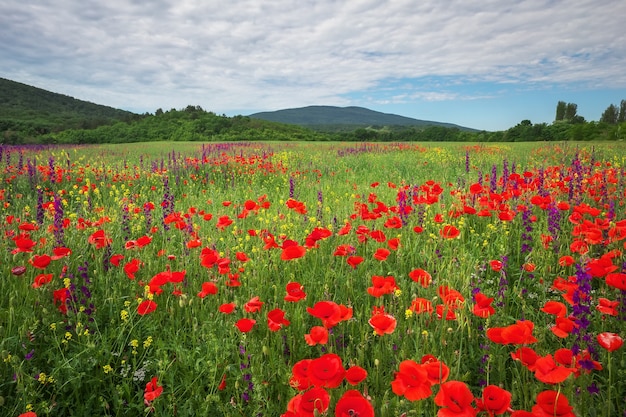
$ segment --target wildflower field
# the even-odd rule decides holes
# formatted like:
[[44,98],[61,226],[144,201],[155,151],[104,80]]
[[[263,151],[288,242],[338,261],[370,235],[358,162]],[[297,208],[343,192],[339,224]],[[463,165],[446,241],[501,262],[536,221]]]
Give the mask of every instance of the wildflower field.
[[1,274],[0,285],[0,415],[7,416],[374,416],[623,416],[626,402],[626,257],[626,147],[624,143],[427,144],[403,143],[165,143],[48,147],[0,147]]

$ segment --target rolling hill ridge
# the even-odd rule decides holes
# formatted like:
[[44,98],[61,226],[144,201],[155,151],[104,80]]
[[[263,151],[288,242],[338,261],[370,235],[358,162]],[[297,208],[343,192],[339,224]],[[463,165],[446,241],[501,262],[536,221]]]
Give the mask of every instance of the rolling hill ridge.
[[398,115],[374,111],[366,108],[353,106],[347,107],[325,106],[309,106],[305,107],[286,109],[269,112],[260,112],[249,115],[249,117],[289,124],[294,124],[318,130],[353,130],[357,128],[393,126],[400,127],[423,127],[434,126],[452,128],[457,128],[463,131],[476,131],[474,129],[443,122],[421,120]]

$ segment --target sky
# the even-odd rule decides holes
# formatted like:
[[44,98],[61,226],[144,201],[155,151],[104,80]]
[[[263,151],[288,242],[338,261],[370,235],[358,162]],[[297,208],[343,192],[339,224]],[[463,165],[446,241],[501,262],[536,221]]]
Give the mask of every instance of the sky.
[[553,123],[558,101],[577,104],[578,114],[589,121],[599,120],[605,108],[626,98],[626,0],[262,0],[118,0],[96,1],[74,0],[3,0],[0,4],[0,77],[96,103],[139,113],[198,105],[206,110],[230,116],[314,105],[357,106],[419,119],[450,123],[482,130],[505,130],[526,119],[534,123]]

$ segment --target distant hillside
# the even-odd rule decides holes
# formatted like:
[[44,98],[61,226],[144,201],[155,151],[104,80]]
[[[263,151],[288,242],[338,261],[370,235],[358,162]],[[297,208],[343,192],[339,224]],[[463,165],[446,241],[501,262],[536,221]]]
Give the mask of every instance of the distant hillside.
[[371,127],[423,127],[434,126],[450,128],[457,128],[463,131],[474,131],[476,130],[448,123],[415,119],[398,115],[379,112],[360,107],[311,106],[306,107],[287,109],[269,112],[261,112],[249,115],[249,117],[289,124],[293,124],[324,131],[343,131]]
[[92,128],[122,120],[128,120],[139,117],[133,113],[84,101],[6,79],[0,78],[0,138],[4,142],[13,142],[74,128]]

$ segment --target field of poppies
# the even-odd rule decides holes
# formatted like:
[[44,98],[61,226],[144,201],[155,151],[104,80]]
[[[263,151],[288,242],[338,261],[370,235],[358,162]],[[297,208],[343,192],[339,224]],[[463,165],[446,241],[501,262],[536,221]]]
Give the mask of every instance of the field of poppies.
[[0,147],[0,200],[2,243],[0,258],[0,414],[8,416],[333,416],[623,416],[626,402],[626,257],[626,143],[443,144],[381,143],[172,143],[128,144],[124,146]]

